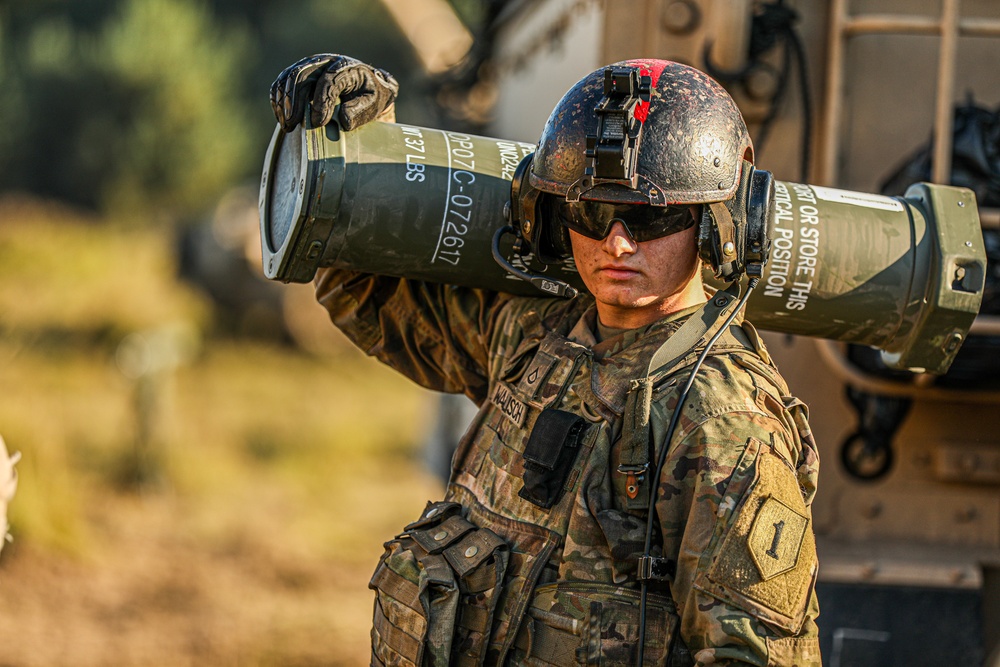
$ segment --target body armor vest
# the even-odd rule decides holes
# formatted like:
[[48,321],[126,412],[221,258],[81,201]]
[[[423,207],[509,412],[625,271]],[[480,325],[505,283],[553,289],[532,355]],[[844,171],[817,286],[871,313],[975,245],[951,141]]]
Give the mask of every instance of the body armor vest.
[[[666,424],[643,424],[636,417],[637,395],[645,391],[647,421],[650,403],[672,405],[706,337],[697,338],[682,354],[648,376],[649,359],[677,331],[678,323],[658,323],[628,348],[634,354],[596,357],[592,347],[578,342],[585,319],[571,308],[544,322],[531,310],[517,321],[524,334],[491,382],[487,399],[458,447],[445,502],[429,504],[419,519],[388,544],[370,585],[376,592],[373,665],[489,665],[530,663],[560,665],[634,664],[639,632],[639,590],[636,569],[643,550],[649,492],[657,485],[643,466],[652,469]],[[693,662],[679,638],[679,618],[670,595],[669,578],[651,586],[646,608],[645,663],[681,665]],[[712,349],[712,355],[738,354],[766,390],[780,401],[782,384],[752,326],[730,326]]]

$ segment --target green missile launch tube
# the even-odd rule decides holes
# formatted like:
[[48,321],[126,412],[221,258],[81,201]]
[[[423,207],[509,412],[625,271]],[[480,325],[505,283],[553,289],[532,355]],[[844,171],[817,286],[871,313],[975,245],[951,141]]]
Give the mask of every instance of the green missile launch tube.
[[491,257],[491,242],[494,231],[504,223],[503,210],[509,198],[511,177],[522,158],[534,150],[533,145],[397,124],[371,123],[351,133],[342,132],[335,124],[304,131],[298,128],[287,135],[277,128],[267,154],[261,188],[260,210],[264,272],[268,278],[290,282],[310,282],[319,267],[338,266],[369,272],[537,295],[534,287],[506,273]]
[[[494,232],[507,223],[504,214],[515,169],[534,145],[400,124],[373,123],[346,134],[334,124],[316,129],[276,130],[267,151],[260,190],[260,213],[264,272],[268,278],[289,282],[309,282],[320,267],[335,266],[363,271],[537,296],[543,293],[499,267],[490,255]],[[937,373],[947,370],[979,310],[987,267],[975,196],[967,189],[925,184],[913,185],[901,199],[794,183],[776,182],[771,254],[759,285],[747,305],[747,319],[762,329],[879,347],[890,367]],[[583,288],[571,259],[549,267],[514,254],[510,235],[499,250],[517,267]]]
[[986,267],[985,252],[975,198],[968,189],[922,184],[911,186],[902,199],[778,181],[775,190],[775,211],[771,252],[760,286],[747,304],[747,318],[763,329],[867,345],[884,350],[883,358],[890,367],[937,373],[945,372],[965,338],[981,304]]

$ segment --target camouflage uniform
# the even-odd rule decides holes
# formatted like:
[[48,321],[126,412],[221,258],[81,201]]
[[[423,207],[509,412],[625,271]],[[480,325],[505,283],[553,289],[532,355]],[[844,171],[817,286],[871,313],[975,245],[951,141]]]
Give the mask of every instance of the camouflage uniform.
[[[420,518],[389,543],[371,584],[377,590],[372,665],[635,664],[639,621],[637,563],[643,552],[650,479],[618,470],[646,461],[653,469],[673,410],[698,350],[693,349],[651,377],[648,413],[638,396],[651,356],[696,308],[677,313],[639,330],[599,342],[594,338],[595,310],[591,297],[564,300],[528,298],[327,269],[317,278],[317,295],[335,323],[361,348],[431,390],[465,393],[482,407],[455,455],[445,502],[429,504]],[[816,488],[818,459],[802,403],[791,397],[752,327],[745,323],[724,333],[700,370],[681,415],[657,489],[655,555],[665,559],[667,576],[649,584],[645,664],[786,665],[819,665],[814,586],[817,562],[809,508]],[[647,415],[652,450],[636,433]],[[548,444],[531,441],[534,430],[548,432]]]

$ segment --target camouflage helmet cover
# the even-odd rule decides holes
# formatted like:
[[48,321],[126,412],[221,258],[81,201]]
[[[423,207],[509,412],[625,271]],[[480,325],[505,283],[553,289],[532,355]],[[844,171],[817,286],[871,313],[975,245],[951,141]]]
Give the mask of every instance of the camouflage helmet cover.
[[598,117],[594,110],[604,99],[605,67],[590,73],[567,92],[553,110],[543,130],[529,175],[531,185],[542,191],[563,196],[574,190],[581,199],[613,202],[657,205],[690,204],[724,201],[732,197],[739,187],[743,160],[753,161],[752,143],[740,111],[725,89],[703,72],[689,66],[665,60],[646,59],[623,61],[607,67],[635,67],[641,76],[650,78],[649,101],[640,101],[634,111],[635,119],[643,122],[636,166],[635,188],[600,181],[588,184],[585,178],[587,137],[598,132]]

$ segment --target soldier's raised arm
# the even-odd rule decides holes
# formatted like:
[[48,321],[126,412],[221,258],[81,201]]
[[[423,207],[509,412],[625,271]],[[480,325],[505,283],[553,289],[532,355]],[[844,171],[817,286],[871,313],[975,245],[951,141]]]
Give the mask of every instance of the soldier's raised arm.
[[[315,279],[318,300],[328,311],[331,319],[359,348],[429,389],[464,394],[481,403],[486,393],[492,327],[506,297],[489,291],[464,289],[329,267],[318,270]],[[389,72],[344,55],[318,54],[300,60],[282,71],[270,87],[270,100],[276,120],[287,133],[300,124],[318,127],[336,121],[344,131],[353,131],[375,120],[394,121],[394,102],[399,85]]]

